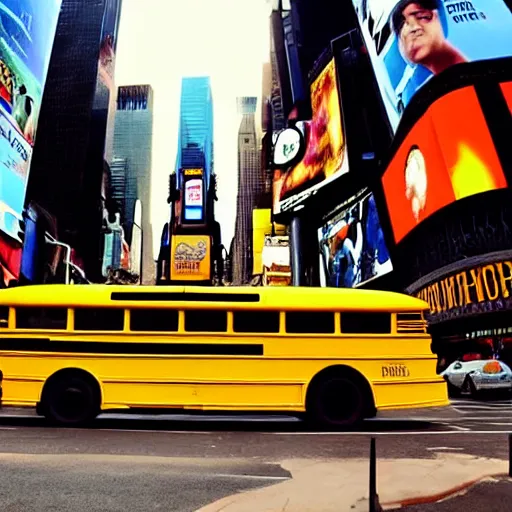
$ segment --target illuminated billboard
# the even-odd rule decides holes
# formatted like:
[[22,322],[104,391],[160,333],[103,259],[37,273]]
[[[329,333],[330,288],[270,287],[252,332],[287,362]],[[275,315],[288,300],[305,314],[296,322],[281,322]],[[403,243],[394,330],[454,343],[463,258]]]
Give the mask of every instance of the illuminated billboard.
[[392,127],[396,129],[404,109],[418,90],[434,76],[459,63],[512,56],[512,40],[510,36],[512,23],[512,13],[504,0],[473,0],[469,1],[451,0],[353,0],[363,35],[374,70],[385,107]]
[[28,0],[0,0],[0,230],[16,239],[24,204],[30,164],[45,81],[62,0],[40,0],[36,2]]
[[372,193],[364,191],[341,206],[331,219],[318,230],[318,237],[320,249],[321,286],[355,288],[392,271],[393,267],[385,241],[374,197]]
[[171,281],[206,281],[211,279],[211,259],[210,255],[211,237],[204,235],[173,235],[172,239],[171,256]]
[[335,62],[333,58],[313,82],[311,88],[312,120],[304,125],[304,131],[306,146],[305,155],[295,167],[284,172],[280,171],[275,172],[273,185],[274,201],[274,214],[290,210],[305,200],[317,190],[340,176],[348,172],[348,160],[346,156],[346,148],[337,83]]
[[407,292],[427,302],[430,308],[429,321],[435,323],[477,314],[509,310],[512,309],[512,261],[508,259],[499,259],[488,263],[469,266],[456,272],[449,273],[440,278],[425,285],[420,288],[414,287],[409,288]]
[[[382,177],[384,191],[395,240],[398,243],[418,225],[437,211],[457,201],[477,194],[508,187],[505,177],[474,88],[467,87],[450,93],[433,103],[405,138]],[[461,115],[446,115],[446,112],[459,112]]]

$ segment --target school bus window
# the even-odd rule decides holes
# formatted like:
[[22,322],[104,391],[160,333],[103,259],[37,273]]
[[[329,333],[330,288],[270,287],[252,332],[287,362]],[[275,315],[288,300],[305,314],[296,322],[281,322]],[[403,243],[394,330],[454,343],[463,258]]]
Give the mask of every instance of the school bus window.
[[67,308],[61,308],[27,307],[20,307],[16,309],[16,328],[21,329],[53,329],[64,330],[67,326]]
[[0,309],[0,328],[7,328],[8,326],[9,312],[9,307],[5,306],[1,306]]
[[368,312],[362,313],[346,312],[340,314],[341,332],[345,334],[389,334],[391,331],[391,313],[372,313]]
[[185,313],[185,330],[189,332],[227,332],[227,311],[209,310],[187,310]]
[[167,309],[138,309],[130,311],[130,331],[169,331],[174,332],[178,331],[178,323],[179,313],[177,310]]
[[235,311],[233,314],[233,328],[234,332],[245,333],[279,333],[279,312],[275,311]]
[[331,334],[335,332],[335,328],[334,313],[330,312],[311,312],[300,311],[296,312],[286,312],[286,332],[297,334]]
[[77,308],[74,313],[75,321],[74,330],[99,331],[122,331],[124,324],[124,310],[107,308],[102,309],[88,308]]

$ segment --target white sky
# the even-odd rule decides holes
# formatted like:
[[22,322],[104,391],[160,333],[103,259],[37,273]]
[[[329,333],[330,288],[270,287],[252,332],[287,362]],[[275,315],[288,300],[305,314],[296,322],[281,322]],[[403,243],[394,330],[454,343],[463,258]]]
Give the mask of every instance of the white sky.
[[162,227],[169,215],[167,200],[169,173],[174,170],[176,155],[181,77],[186,76],[211,76],[214,106],[214,147],[215,167],[219,184],[219,200],[216,206],[216,218],[221,223],[223,244],[228,248],[234,232],[237,178],[237,132],[240,119],[236,112],[236,97],[244,95],[260,96],[262,85],[261,75],[262,63],[269,59],[269,12],[264,0],[123,0],[116,61],[116,85],[151,84],[154,90],[154,133],[153,144],[151,221],[153,225],[154,249],[157,256]]

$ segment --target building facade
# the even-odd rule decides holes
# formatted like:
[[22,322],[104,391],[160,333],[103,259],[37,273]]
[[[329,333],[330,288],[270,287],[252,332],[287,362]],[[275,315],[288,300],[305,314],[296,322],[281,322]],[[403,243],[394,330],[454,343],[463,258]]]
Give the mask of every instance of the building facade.
[[151,220],[150,220],[151,202],[152,143],[153,137],[153,91],[150,85],[135,85],[118,87],[113,150],[113,157],[111,165],[113,196],[118,202],[127,243],[131,246],[133,239],[133,234],[135,219],[136,202],[140,199],[142,211],[141,227],[142,231],[142,267],[139,272],[143,284],[153,284],[155,277],[155,259],[153,253]]
[[182,81],[177,155],[175,172],[170,175],[168,202],[171,206],[170,222],[164,227],[161,239],[162,243],[158,262],[157,285],[191,283],[200,285],[211,285],[222,279],[222,249],[219,223],[215,221],[214,205],[216,200],[216,179],[214,171],[213,124],[213,101],[209,77],[184,77]]
[[94,281],[101,280],[102,231],[105,203],[101,193],[105,159],[105,151],[109,144],[106,140],[112,121],[111,95],[116,93],[113,89],[113,81],[117,35],[121,5],[121,0],[92,0],[85,3],[80,0],[63,0],[40,113],[38,132],[35,144],[27,193],[26,204],[33,202],[45,209],[56,221],[59,239],[72,247],[83,262],[87,275]]
[[232,257],[233,273],[233,284],[238,285],[248,284],[251,280],[253,272],[252,256],[252,221],[253,211],[257,206],[261,196],[265,189],[265,176],[261,166],[261,148],[256,132],[255,116],[257,104],[257,98],[253,97],[238,98],[238,111],[242,118],[238,133],[238,186],[236,212],[235,232]]

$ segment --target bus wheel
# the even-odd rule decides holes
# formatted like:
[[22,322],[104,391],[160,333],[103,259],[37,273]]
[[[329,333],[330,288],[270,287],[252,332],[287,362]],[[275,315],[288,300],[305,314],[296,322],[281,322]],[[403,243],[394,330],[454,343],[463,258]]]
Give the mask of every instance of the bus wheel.
[[316,425],[323,428],[336,428],[347,429],[359,425],[368,414],[372,407],[365,384],[362,379],[347,372],[329,372],[324,375],[320,375],[311,384],[307,394],[306,409],[307,418]]
[[47,381],[43,393],[40,410],[43,414],[50,422],[66,426],[77,426],[84,425],[93,420],[100,413],[100,393],[98,384],[93,378],[84,372],[65,371],[60,374],[56,374]]

